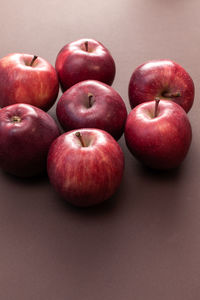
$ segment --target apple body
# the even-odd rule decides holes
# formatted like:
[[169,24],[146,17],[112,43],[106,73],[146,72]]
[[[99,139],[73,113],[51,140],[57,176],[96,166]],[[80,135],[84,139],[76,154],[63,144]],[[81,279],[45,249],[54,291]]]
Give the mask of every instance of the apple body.
[[10,105],[18,103],[24,103],[32,105],[42,109],[46,111],[51,108],[55,101],[57,97],[59,89],[59,84],[57,75],[56,71],[52,65],[43,58],[27,54],[18,53],[14,53],[6,56],[0,59],[0,96],[0,107],[4,107]]
[[154,116],[155,108],[155,101],[143,103],[133,109],[128,116],[125,128],[125,137],[126,143],[131,153],[140,161],[144,164],[152,168],[159,169],[170,169],[178,167],[184,159],[190,147],[192,136],[192,132],[190,123],[186,113],[179,105],[171,101],[161,100],[157,108],[157,117]]
[[110,85],[112,84],[115,76],[115,64],[113,59],[110,53],[106,47],[99,42],[93,39],[81,39],[76,41],[66,44],[60,51],[57,56],[55,65],[58,75],[62,90],[64,91],[73,85],[81,81],[91,79],[100,81]]
[[124,157],[121,148],[112,136],[106,132],[98,129],[79,129],[64,133],[53,142],[50,148],[47,161],[47,170],[50,181],[60,195],[68,202],[76,206],[92,206],[101,203],[112,196],[120,184],[122,178],[124,166]]
[[118,93],[111,87],[101,82],[93,80],[87,80],[78,83],[73,86],[66,91],[64,93],[58,101],[56,109],[57,117],[61,125],[65,131],[69,131],[74,129],[83,128],[96,128],[104,130],[108,132],[117,140],[120,138],[123,133],[127,114],[126,108],[124,102]]
[[180,105],[187,113],[190,110],[193,104],[195,91],[194,84],[192,79],[189,74],[185,71],[183,67],[176,63],[170,60],[153,60],[145,63],[136,68],[131,77],[129,84],[129,99],[131,107],[133,108],[139,104],[147,101],[151,101],[158,97],[164,100],[164,99],[173,101]]
[[46,161],[49,148],[54,139],[58,137],[60,133],[57,125],[52,117],[42,110],[36,107],[26,104],[14,104],[9,106],[5,107],[0,110],[0,168],[7,172],[20,177],[30,177],[45,172],[46,168]]

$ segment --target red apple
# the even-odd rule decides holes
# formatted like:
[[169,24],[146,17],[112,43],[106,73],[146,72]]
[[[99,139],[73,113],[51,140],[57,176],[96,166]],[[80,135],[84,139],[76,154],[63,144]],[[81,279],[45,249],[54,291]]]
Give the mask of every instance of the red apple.
[[57,56],[56,63],[56,68],[61,86],[63,91],[64,91],[73,85],[81,81],[91,79],[100,81],[105,83],[111,85],[114,79],[115,75],[115,64],[113,59],[109,51],[99,42],[95,40],[91,39],[81,39],[65,45],[60,51]]
[[78,129],[63,134],[54,141],[50,148],[47,161],[47,169],[50,181],[60,195],[68,202],[77,206],[89,206],[97,204],[104,201],[112,196],[120,184],[122,178],[124,166],[124,157],[121,148],[112,136],[106,132],[98,129]]
[[27,54],[16,53],[5,56],[0,60],[0,107],[4,107],[10,105],[18,103],[24,103],[36,106],[46,111],[53,105],[57,97],[59,89],[59,85],[56,71],[55,70],[52,65],[42,58]]
[[147,102],[139,105],[132,110],[128,116],[125,128],[125,137],[127,146],[133,155],[144,164],[152,168],[159,169],[171,169],[179,166],[184,159],[189,149],[191,143],[192,133],[190,124],[186,112],[181,108],[182,107],[171,101],[163,100],[159,101],[157,98],[156,101]]
[[36,107],[26,104],[15,104],[2,108],[0,111],[0,166],[3,170],[16,176],[25,177],[33,176],[43,172],[46,170],[46,161],[49,148],[54,139],[58,137],[59,133],[59,130],[55,122],[52,117],[42,110]]
[[129,96],[130,104],[132,108],[143,102],[150,101],[154,100],[156,96],[157,97],[168,100],[172,100],[181,106],[187,113],[192,106],[194,99],[194,85],[193,81],[190,76],[183,68],[183,67],[174,62],[170,60],[154,60],[143,64],[136,68],[131,77],[129,84]]
[[115,139],[119,139],[123,133],[127,114],[126,108],[124,103],[122,99],[118,93],[111,87],[105,84],[98,81],[92,80],[87,80],[76,84],[70,88],[63,94],[58,102],[56,111],[58,120],[65,131],[69,131],[74,129],[83,128],[98,128],[106,131],[110,133]]

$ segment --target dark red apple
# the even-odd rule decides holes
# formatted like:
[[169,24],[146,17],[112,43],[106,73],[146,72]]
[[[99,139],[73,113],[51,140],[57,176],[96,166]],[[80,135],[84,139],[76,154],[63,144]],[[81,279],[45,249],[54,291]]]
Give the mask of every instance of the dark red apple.
[[46,161],[49,148],[54,139],[59,136],[59,130],[55,122],[52,117],[42,110],[36,107],[26,104],[15,104],[2,108],[0,111],[0,167],[7,172],[20,177],[27,177],[39,174],[46,170]]
[[127,114],[126,108],[124,102],[118,93],[111,87],[105,84],[98,81],[92,80],[87,80],[76,84],[70,88],[63,94],[58,102],[56,111],[58,120],[65,131],[69,131],[74,129],[83,128],[98,128],[106,131],[110,133],[115,139],[119,139],[123,133]]
[[184,159],[190,147],[192,135],[191,126],[186,113],[181,107],[172,101],[162,100],[159,102],[157,98],[155,101],[147,102],[139,105],[132,110],[128,116],[125,128],[125,137],[127,146],[133,155],[144,164],[152,168],[159,169],[169,169],[178,167]]
[[82,39],[66,44],[60,51],[57,56],[56,65],[55,65],[61,85],[63,91],[64,91],[73,85],[81,81],[91,79],[100,81],[105,83],[111,85],[114,79],[115,75],[115,64],[113,59],[109,51],[99,42],[93,39]]
[[59,89],[59,84],[57,74],[55,70],[51,64],[45,60],[43,58],[27,54],[18,53],[14,53],[6,56],[0,59],[0,107],[4,107],[10,105],[18,103],[24,103],[36,106],[46,111],[53,105],[57,97]]
[[194,96],[195,90],[193,81],[189,74],[185,71],[183,67],[176,63],[170,60],[153,60],[143,64],[136,68],[131,77],[129,84],[129,96],[130,104],[132,108],[139,104],[147,101],[151,101],[158,97],[164,100],[164,99],[173,101],[180,105],[187,113],[192,106],[194,100]]
[[78,129],[63,134],[54,141],[50,148],[47,161],[47,169],[50,181],[60,195],[68,202],[77,206],[91,206],[104,201],[112,196],[120,184],[122,178],[124,166],[124,157],[121,148],[112,136],[106,132],[98,129]]

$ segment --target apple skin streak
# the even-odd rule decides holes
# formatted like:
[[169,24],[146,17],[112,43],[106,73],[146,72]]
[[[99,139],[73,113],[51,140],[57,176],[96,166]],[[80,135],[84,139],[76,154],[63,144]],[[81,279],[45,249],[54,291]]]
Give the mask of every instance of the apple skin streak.
[[69,202],[77,206],[88,206],[97,204],[111,197],[120,184],[122,178],[124,166],[124,159],[122,150],[114,139],[109,134],[104,131],[95,129],[82,129],[79,130],[83,137],[83,138],[90,139],[90,143],[88,147],[81,147],[80,143],[76,141],[77,137],[75,135],[76,131],[72,131],[64,134],[54,141],[50,149],[47,162],[47,168],[50,181],[61,195],[64,198]]

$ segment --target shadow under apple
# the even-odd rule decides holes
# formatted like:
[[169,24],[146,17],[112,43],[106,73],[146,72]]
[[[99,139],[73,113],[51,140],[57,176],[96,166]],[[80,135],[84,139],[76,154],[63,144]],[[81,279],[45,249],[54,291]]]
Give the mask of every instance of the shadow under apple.
[[123,178],[121,184],[113,195],[108,199],[98,204],[92,206],[82,207],[76,206],[70,203],[56,192],[53,187],[51,187],[53,195],[53,197],[57,203],[60,209],[85,218],[85,217],[89,218],[104,217],[105,215],[109,215],[109,216],[115,212],[120,204],[123,200],[123,192],[125,184],[125,180],[124,182]]
[[0,170],[1,175],[3,176],[5,180],[13,184],[15,184],[25,186],[30,186],[28,187],[34,186],[48,184],[49,180],[47,174],[47,172],[45,171],[41,174],[30,177],[19,177],[11,174],[3,170]]

